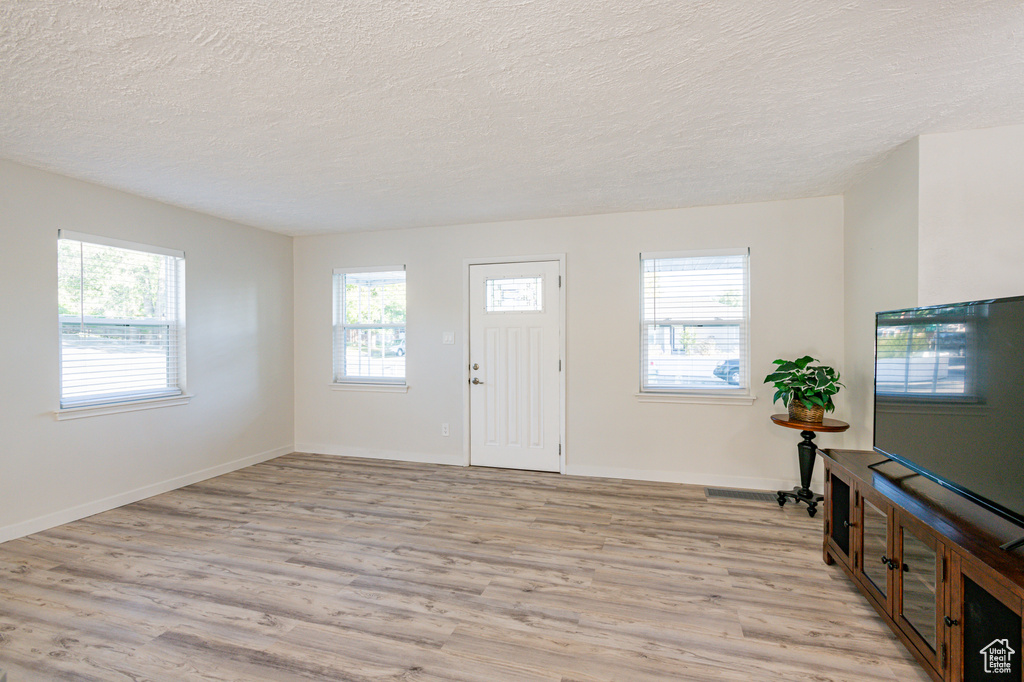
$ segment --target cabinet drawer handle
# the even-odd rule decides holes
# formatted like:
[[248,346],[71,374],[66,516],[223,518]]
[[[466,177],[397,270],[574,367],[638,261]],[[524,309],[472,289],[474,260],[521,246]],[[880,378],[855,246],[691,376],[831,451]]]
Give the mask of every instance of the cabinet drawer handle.
[[959,625],[959,620],[954,619],[947,615],[948,616],[944,616],[944,622],[947,627],[953,627]]

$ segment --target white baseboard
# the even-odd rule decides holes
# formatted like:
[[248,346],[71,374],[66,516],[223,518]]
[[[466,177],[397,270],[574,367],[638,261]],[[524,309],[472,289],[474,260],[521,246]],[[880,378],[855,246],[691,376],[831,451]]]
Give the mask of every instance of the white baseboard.
[[750,477],[654,470],[578,465],[569,464],[566,468],[566,475],[678,483],[692,485],[759,490],[788,490],[800,482],[786,479]]
[[[678,483],[694,485],[759,490],[788,490],[798,483],[796,480],[692,473],[685,472],[577,465],[569,464],[565,475]],[[464,466],[464,461],[460,455],[449,456],[411,452],[405,452],[309,443],[296,443],[296,451],[323,455],[449,465]]]
[[293,452],[294,448],[288,445],[211,467],[94,501],[0,528],[0,543],[22,537],[128,504],[259,463]]
[[370,459],[378,459],[409,462],[464,466],[464,461],[461,454],[445,455],[414,452],[381,450],[375,449],[333,445],[306,443],[296,443],[295,448],[297,452],[335,456],[339,456]]

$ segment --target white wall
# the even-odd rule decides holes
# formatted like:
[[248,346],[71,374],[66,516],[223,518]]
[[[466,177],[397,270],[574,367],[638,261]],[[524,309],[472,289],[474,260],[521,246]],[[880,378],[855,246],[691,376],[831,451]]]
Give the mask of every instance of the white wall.
[[[0,542],[290,451],[293,437],[292,270],[292,239],[0,160]],[[196,396],[189,405],[56,422],[53,414],[58,405],[57,248],[58,227],[178,249],[186,251],[187,341],[188,391]]]
[[[463,461],[463,264],[467,258],[563,253],[567,255],[567,464],[569,473],[624,476],[755,487],[792,486],[798,477],[795,448],[799,433],[771,425],[768,416],[783,409],[771,404],[772,389],[760,383],[774,358],[809,353],[841,368],[843,357],[843,204],[840,196],[806,200],[297,238],[295,244],[296,448],[315,452],[377,456],[458,464]],[[639,360],[638,256],[641,251],[666,251],[750,246],[751,250],[752,360],[757,399],[753,406],[639,403],[636,398]],[[356,393],[331,390],[331,272],[335,267],[406,264],[408,300],[407,363],[409,393]],[[443,331],[457,331],[456,345],[441,345]],[[842,436],[822,436],[823,445],[840,445]],[[451,424],[451,437],[440,436],[440,423]],[[838,417],[846,409],[840,394]]]
[[847,446],[860,449],[871,449],[872,433],[875,312],[916,306],[918,277],[918,139],[915,138],[893,151],[881,164],[844,194],[845,322],[845,371],[843,379],[847,409],[845,420],[852,424],[847,436]]
[[920,136],[897,148],[881,165],[845,193],[845,382],[850,400],[849,447],[871,448],[873,372],[873,313],[882,310],[1009,296],[1024,295],[1024,184],[1024,125]]
[[1008,296],[1024,295],[1024,180],[1024,125],[920,136],[920,306]]

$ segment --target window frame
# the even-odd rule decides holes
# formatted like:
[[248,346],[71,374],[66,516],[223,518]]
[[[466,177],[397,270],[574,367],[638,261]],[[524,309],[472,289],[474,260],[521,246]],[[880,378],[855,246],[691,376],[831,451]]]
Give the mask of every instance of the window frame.
[[[173,285],[175,292],[175,318],[169,325],[168,348],[172,352],[176,379],[174,387],[162,390],[146,389],[68,401],[64,395],[64,350],[63,325],[68,321],[62,318],[75,317],[84,323],[103,324],[93,320],[87,321],[81,316],[57,315],[58,351],[58,408],[54,413],[56,418],[60,420],[186,404],[194,397],[187,392],[186,375],[186,286],[185,269],[186,257],[184,251],[160,246],[63,229],[58,229],[58,249],[62,240],[174,258]],[[96,320],[115,319],[131,327],[131,318],[96,318]],[[137,326],[154,326],[141,324]]]
[[[499,314],[530,314],[543,313],[545,310],[543,277],[493,277],[484,279],[485,288],[484,301],[484,315]],[[495,290],[491,286],[491,282],[505,282],[508,281],[531,281],[536,282],[537,299],[539,307],[522,307],[515,305],[509,308],[501,307],[492,307],[493,298]]]
[[[638,360],[637,360],[639,387],[636,397],[642,402],[686,402],[712,404],[752,404],[755,400],[751,378],[751,308],[750,304],[751,292],[750,282],[751,276],[750,247],[657,252],[640,252],[638,261],[639,335]],[[645,290],[645,261],[689,258],[712,257],[717,256],[744,256],[743,287],[744,291],[742,315],[740,319],[740,373],[744,383],[735,388],[651,387],[646,385],[647,372],[646,361],[647,328]],[[692,318],[684,320],[672,320],[670,324],[692,324],[707,321]]]
[[[388,266],[342,267],[333,269],[332,278],[332,385],[335,389],[352,390],[402,391],[407,388],[407,365],[402,377],[344,376],[344,353],[341,366],[338,361],[339,343],[339,334],[344,340],[346,329],[403,329],[403,340],[408,324],[408,292],[406,288],[405,305],[406,320],[402,323],[348,324],[343,319],[344,302],[339,302],[338,295],[344,295],[343,287],[338,286],[338,277],[350,274],[383,272],[402,272],[407,286],[407,268],[404,264]],[[407,349],[403,357],[408,358]],[[345,341],[340,345],[345,348]]]

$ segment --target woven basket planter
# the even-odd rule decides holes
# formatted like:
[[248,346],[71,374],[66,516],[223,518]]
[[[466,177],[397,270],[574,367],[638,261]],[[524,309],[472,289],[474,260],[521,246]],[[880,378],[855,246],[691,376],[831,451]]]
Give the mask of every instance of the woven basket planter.
[[808,408],[796,398],[790,400],[788,408],[789,416],[791,420],[811,423],[822,423],[825,410],[823,406],[816,406],[812,408]]

